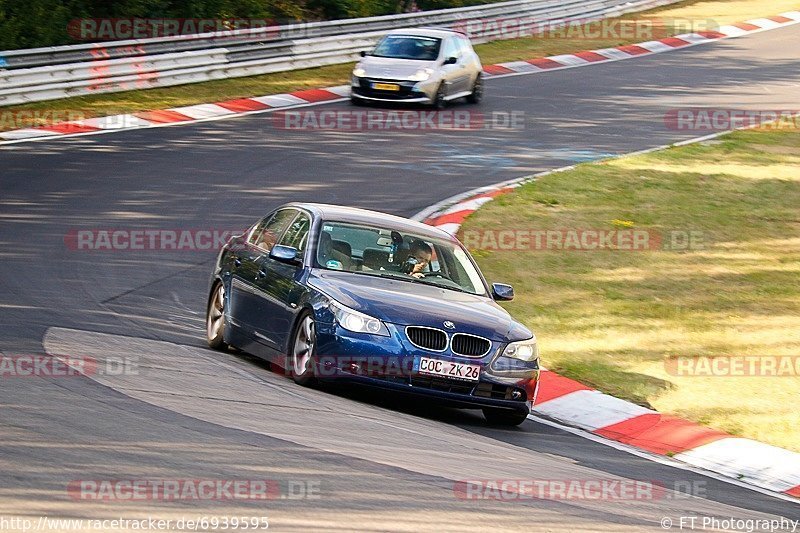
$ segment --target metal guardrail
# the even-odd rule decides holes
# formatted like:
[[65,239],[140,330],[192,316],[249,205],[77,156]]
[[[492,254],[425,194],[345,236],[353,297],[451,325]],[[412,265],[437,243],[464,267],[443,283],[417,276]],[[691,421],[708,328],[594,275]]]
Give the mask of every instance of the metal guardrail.
[[[677,0],[516,0],[461,8],[375,17],[309,23],[212,33],[20,50],[0,52],[0,106],[92,94],[168,86],[306,68],[353,61],[361,50],[369,49],[388,30],[404,27],[432,26],[450,28],[465,28],[472,20],[520,20],[517,30],[528,30],[533,25],[573,19],[592,20],[669,4]],[[499,25],[473,39],[474,43],[505,38],[504,29]]]

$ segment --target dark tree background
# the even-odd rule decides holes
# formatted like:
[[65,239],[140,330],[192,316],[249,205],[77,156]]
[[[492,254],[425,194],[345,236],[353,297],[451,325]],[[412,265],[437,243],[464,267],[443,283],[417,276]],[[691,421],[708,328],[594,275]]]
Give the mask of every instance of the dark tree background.
[[310,20],[327,20],[380,15],[422,10],[437,9],[492,2],[490,0],[248,0],[0,0],[0,50],[70,44],[78,42],[68,34],[67,25],[71,20],[85,18],[248,18],[267,19],[283,22]]

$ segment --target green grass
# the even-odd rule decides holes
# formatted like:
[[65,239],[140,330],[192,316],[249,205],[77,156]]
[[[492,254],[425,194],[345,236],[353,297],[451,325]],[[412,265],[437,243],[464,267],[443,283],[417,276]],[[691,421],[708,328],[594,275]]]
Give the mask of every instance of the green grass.
[[[241,78],[229,79],[172,87],[94,95],[20,105],[1,107],[0,131],[42,125],[52,122],[53,115],[62,121],[65,116],[86,118],[220,101],[231,99],[282,93],[309,88],[348,84],[353,63]],[[672,18],[682,21],[695,20],[702,29],[707,26],[706,21],[722,24],[791,10],[800,9],[798,0],[688,0],[674,5],[646,12],[621,17],[626,20],[654,19],[669,22]],[[644,39],[615,38],[596,39],[535,38],[528,37],[482,44],[475,47],[484,64],[533,58],[634,43]],[[32,111],[40,114],[29,118],[14,114],[21,111]]]
[[663,250],[639,251],[475,250],[476,257],[488,279],[514,284],[519,297],[506,308],[538,334],[545,366],[603,391],[664,412],[670,412],[722,430],[800,451],[800,413],[795,407],[800,394],[800,377],[677,377],[666,372],[664,358],[669,356],[800,355],[800,131],[741,131],[710,142],[580,166],[576,169],[543,177],[491,202],[468,219],[461,230],[544,229],[614,229],[624,225],[663,233],[675,230],[700,232],[704,246],[685,251]]

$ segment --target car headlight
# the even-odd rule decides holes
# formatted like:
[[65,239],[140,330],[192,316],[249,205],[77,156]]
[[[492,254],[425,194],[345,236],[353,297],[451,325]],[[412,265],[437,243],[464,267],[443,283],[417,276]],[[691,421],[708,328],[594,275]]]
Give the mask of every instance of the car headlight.
[[503,352],[503,356],[514,358],[522,361],[529,362],[534,361],[539,358],[539,351],[537,341],[535,337],[531,338],[531,339],[523,341],[509,343]]
[[389,331],[385,324],[378,319],[351,309],[338,303],[330,302],[329,307],[341,327],[349,331],[385,336],[389,336]]
[[358,77],[364,77],[366,74],[366,70],[359,65],[356,65],[352,73],[353,76]]
[[409,77],[409,81],[425,81],[429,79],[433,73],[433,69],[429,68],[422,68],[424,69],[419,69],[416,73]]

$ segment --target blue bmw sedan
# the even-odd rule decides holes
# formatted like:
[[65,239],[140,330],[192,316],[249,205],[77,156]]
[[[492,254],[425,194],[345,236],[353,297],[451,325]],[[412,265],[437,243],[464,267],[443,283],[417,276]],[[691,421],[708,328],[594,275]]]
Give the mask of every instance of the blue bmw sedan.
[[539,378],[539,353],[535,336],[495,302],[513,299],[513,288],[500,283],[489,286],[469,253],[454,236],[428,225],[379,212],[323,204],[293,203],[283,205],[231,240],[221,250],[211,277],[207,310],[207,342],[214,349],[237,348],[263,358],[285,369],[298,384],[307,385],[319,381],[341,380],[423,396],[438,403],[463,408],[482,409],[488,423],[514,426],[524,422],[535,400]]

